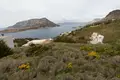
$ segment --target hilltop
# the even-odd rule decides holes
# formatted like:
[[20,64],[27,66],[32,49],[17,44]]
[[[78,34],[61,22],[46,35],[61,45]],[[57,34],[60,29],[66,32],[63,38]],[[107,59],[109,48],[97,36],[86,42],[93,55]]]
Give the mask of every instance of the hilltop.
[[15,32],[27,30],[32,29],[36,29],[40,28],[44,27],[42,28],[47,27],[53,27],[60,26],[51,21],[46,18],[42,18],[40,19],[32,19],[18,22],[14,25],[12,26],[10,26],[6,29],[0,32]]
[[114,10],[110,12],[104,19],[105,20],[113,20],[111,19],[115,20],[113,19],[117,20],[115,19],[120,19],[120,10]]

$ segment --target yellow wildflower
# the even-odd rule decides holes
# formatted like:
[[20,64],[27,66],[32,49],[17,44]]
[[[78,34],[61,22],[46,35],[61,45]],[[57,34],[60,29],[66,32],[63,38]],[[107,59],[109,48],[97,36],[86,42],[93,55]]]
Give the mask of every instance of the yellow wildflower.
[[97,53],[93,51],[89,53],[88,52],[88,56],[93,56],[97,58],[98,60],[100,57],[101,56]]
[[27,64],[26,69],[29,69],[30,67],[30,65],[28,65]]
[[23,64],[21,65],[17,68],[22,69],[27,65]]
[[25,63],[27,64],[23,64],[17,67],[20,69],[29,69],[30,67],[29,63]]
[[72,68],[72,63],[70,63],[72,62],[68,63],[67,67],[70,68]]
[[89,53],[88,52],[88,56],[96,56],[97,54],[97,53],[93,51]]

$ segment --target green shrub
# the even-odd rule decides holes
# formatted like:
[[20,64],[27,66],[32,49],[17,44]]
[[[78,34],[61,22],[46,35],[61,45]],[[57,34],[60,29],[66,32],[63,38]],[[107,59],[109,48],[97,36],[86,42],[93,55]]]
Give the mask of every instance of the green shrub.
[[80,50],[88,51],[92,51],[94,49],[90,46],[86,45],[82,45],[81,47],[80,45]]
[[15,38],[14,43],[16,43],[17,46],[15,47],[20,47],[25,44],[29,41],[33,40],[34,39],[38,39],[36,38],[18,38],[20,39],[16,39]]
[[38,71],[42,72],[43,74],[47,73],[46,74],[50,73],[49,74],[51,73],[52,74],[53,73],[54,73],[53,71],[52,73],[50,71],[53,70],[54,71],[53,68],[57,62],[57,59],[55,57],[51,56],[46,56],[42,58],[41,58],[38,65]]
[[13,52],[11,48],[9,48],[3,40],[0,40],[0,58],[13,54]]
[[54,40],[54,42],[62,42],[71,43],[75,43],[75,40],[74,42],[73,38],[65,36],[57,36]]
[[37,45],[31,44],[26,51],[27,55],[26,53],[26,56],[38,56],[43,53],[43,52],[48,50],[52,48],[52,45],[46,44],[48,45]]
[[113,45],[107,44],[97,44],[95,45],[84,45],[80,46],[80,50],[86,51],[91,52],[89,51],[94,51],[100,54],[108,55],[112,56],[115,55],[113,56],[118,55],[120,54],[120,53],[119,49],[120,51],[120,45],[116,44],[111,44]]

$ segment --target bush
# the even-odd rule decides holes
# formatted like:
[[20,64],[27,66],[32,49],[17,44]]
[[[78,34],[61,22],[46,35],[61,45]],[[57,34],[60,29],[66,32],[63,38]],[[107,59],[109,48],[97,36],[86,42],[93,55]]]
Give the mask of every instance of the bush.
[[27,43],[27,40],[25,39],[15,39],[14,42],[16,43],[16,47],[18,47],[22,46],[22,45]]
[[42,54],[43,52],[48,50],[52,48],[52,45],[46,44],[48,45],[37,45],[31,44],[26,51],[27,55],[26,53],[26,56],[38,56]]
[[36,39],[38,38],[18,38],[20,39],[16,39],[15,38],[14,43],[16,43],[17,47],[20,47],[25,44],[29,41]]
[[0,58],[13,54],[13,52],[11,48],[9,48],[3,40],[0,40]]
[[54,40],[54,42],[62,42],[71,43],[75,43],[75,40],[74,42],[73,38],[66,36],[57,36]]
[[119,55],[120,53],[119,48],[120,50],[119,46],[120,48],[120,45],[114,44],[115,45],[111,44],[113,45],[107,44],[97,44],[95,45],[84,45],[80,46],[80,50],[86,51],[91,52],[89,51],[94,51],[100,54],[108,55],[112,56]]
[[[50,73],[49,74],[54,74],[54,69],[53,69],[57,61],[57,59],[52,56],[46,56],[41,59],[40,60],[38,66],[38,70],[44,74],[46,73],[46,74]],[[52,72],[50,72],[50,71],[51,71]]]

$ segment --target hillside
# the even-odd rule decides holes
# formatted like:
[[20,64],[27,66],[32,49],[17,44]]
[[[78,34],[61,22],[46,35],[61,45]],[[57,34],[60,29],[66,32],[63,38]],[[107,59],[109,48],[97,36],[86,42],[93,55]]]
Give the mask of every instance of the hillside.
[[[48,45],[31,45],[30,47],[16,48],[14,50],[14,54],[4,57],[0,59],[0,80],[44,80],[119,80],[120,78],[120,67],[119,62],[120,58],[119,53],[120,46],[114,45],[110,45],[106,44],[102,45],[95,45],[81,44],[75,43],[77,44],[65,43],[52,43]],[[91,51],[94,51],[95,54],[97,54],[96,58],[95,55],[88,55],[91,54]],[[27,69],[23,67],[27,65]]]
[[116,20],[114,21],[108,22],[95,25],[88,25],[83,28],[73,31],[68,35],[66,37],[65,35],[56,37],[55,40],[55,41],[60,42],[74,42],[77,43],[75,42],[80,43],[87,43],[88,40],[89,42],[89,38],[93,32],[97,32],[105,36],[104,43],[110,43],[116,41],[120,39],[120,34],[119,36],[120,32],[120,20]]
[[89,40],[89,38],[93,32],[97,32],[105,36],[104,43],[109,43],[113,42],[111,43],[118,41],[120,38],[120,34],[119,36],[120,32],[120,20],[119,18],[120,14],[120,10],[117,10],[110,12],[107,16],[100,21],[92,23],[93,24],[89,24],[80,29],[78,29],[74,31],[73,30],[70,34],[56,37],[55,40],[57,42],[64,42],[79,43],[87,43]]
[[53,27],[60,26],[56,24],[46,18],[42,18],[40,19],[32,19],[24,21],[18,22],[14,25],[9,27],[6,29],[0,32],[15,32],[27,30],[32,29],[37,29],[43,27]]

